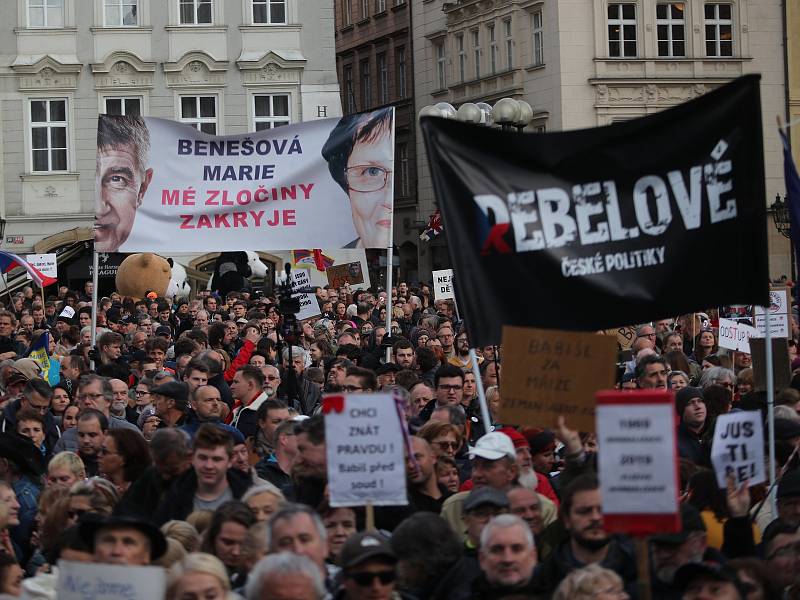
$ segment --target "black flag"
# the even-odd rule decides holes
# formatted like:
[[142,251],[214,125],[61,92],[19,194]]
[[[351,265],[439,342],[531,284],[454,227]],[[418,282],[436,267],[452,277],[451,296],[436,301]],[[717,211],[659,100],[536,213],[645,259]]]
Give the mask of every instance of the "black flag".
[[768,299],[768,279],[764,169],[758,75],[748,75],[690,102],[651,116],[596,129],[529,135],[470,125],[447,119],[426,117],[421,120],[436,196],[441,210],[454,272],[456,297],[476,346],[500,342],[502,324],[572,330],[594,330],[651,320],[725,304],[765,304]]

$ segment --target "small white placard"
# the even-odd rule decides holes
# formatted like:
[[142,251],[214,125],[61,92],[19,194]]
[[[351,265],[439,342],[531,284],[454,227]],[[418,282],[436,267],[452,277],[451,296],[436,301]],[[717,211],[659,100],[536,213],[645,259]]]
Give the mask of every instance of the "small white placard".
[[453,275],[453,270],[451,269],[432,271],[434,291],[434,296],[435,300],[452,299],[455,297],[452,283]]
[[346,394],[326,397],[323,402],[326,411],[325,420],[328,481],[331,506],[363,506],[370,502],[374,505],[407,505],[404,440],[394,398],[391,394]]
[[[788,295],[785,289],[774,289],[769,292],[770,299],[769,314],[769,318],[771,337],[776,338],[788,338],[790,333],[788,313]],[[765,337],[766,332],[765,321],[765,307],[754,306],[755,323],[755,327],[758,332],[758,337]]]
[[[28,254],[25,258],[27,262],[40,271],[43,275],[54,278],[57,278],[57,255],[54,253],[49,253],[45,254]],[[27,279],[32,279],[29,273],[26,272]]]
[[749,339],[752,337],[757,337],[757,330],[753,327],[736,321],[731,319],[719,318],[719,347],[750,354],[750,348]]
[[[292,297],[300,299],[300,312],[296,317],[301,321],[321,314],[318,301],[315,294],[311,293],[303,293],[299,294],[293,294]],[[293,282],[292,283],[293,289],[311,288],[310,278],[307,270],[303,269],[297,269],[292,271]]]
[[163,598],[166,591],[166,574],[162,567],[125,566],[67,561],[59,561],[58,568],[57,596],[59,600],[151,600]]
[[727,474],[733,474],[738,486],[747,480],[751,486],[766,481],[763,430],[760,411],[739,411],[720,415],[716,421],[711,453],[711,460],[716,473],[719,488],[727,488]]

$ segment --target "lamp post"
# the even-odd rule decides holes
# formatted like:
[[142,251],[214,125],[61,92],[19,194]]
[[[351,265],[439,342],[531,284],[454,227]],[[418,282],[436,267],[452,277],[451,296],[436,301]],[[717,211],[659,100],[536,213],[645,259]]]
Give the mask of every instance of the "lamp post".
[[782,200],[780,194],[776,194],[775,200],[770,206],[768,210],[772,215],[773,223],[778,232],[789,240],[790,246],[791,274],[791,279],[795,280],[796,268],[796,261],[794,244],[791,235],[791,221],[788,204],[787,204],[785,196]]

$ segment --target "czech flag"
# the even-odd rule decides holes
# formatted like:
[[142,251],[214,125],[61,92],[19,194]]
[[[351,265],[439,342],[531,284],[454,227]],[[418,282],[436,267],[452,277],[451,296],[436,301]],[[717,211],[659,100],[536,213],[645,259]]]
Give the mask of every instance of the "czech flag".
[[0,250],[0,272],[7,273],[17,267],[21,267],[25,269],[31,277],[34,282],[42,288],[57,283],[57,279],[45,275],[40,271],[18,255],[8,252]]

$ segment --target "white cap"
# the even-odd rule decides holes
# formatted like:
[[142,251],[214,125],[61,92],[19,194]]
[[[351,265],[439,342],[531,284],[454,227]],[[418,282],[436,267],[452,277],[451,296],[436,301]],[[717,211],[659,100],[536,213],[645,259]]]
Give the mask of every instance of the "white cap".
[[516,461],[516,450],[510,437],[500,432],[490,432],[479,438],[474,447],[469,447],[469,456],[472,460],[475,456],[491,460],[497,460],[506,456]]

